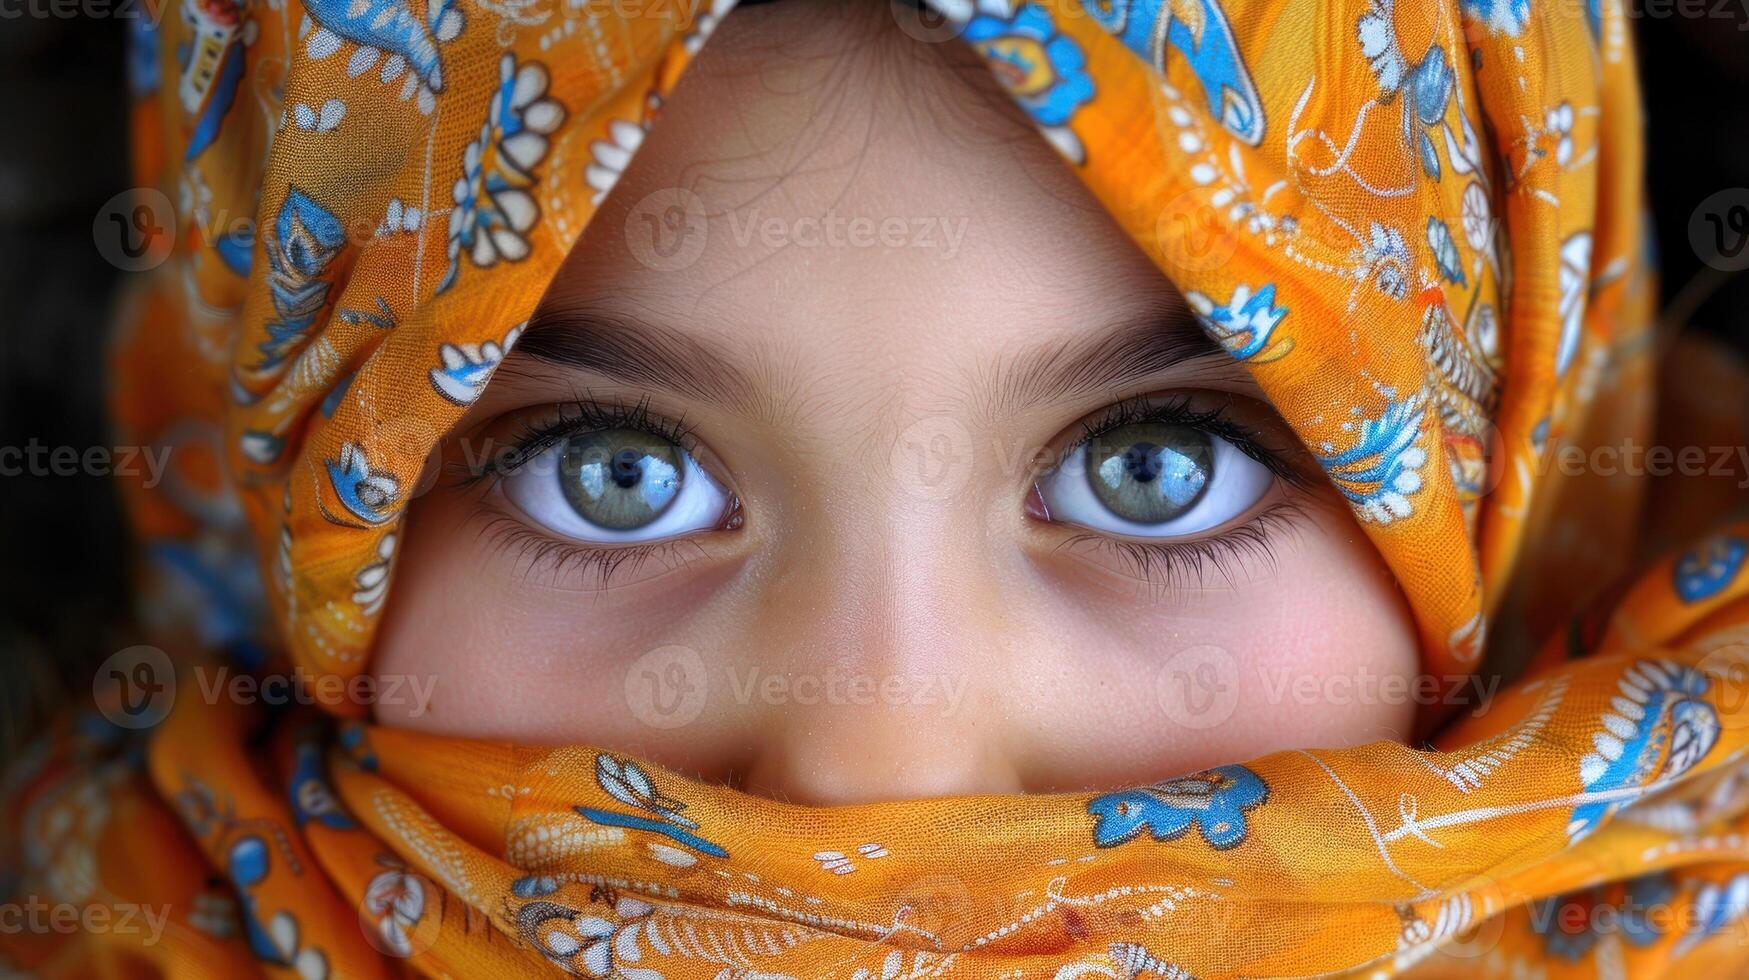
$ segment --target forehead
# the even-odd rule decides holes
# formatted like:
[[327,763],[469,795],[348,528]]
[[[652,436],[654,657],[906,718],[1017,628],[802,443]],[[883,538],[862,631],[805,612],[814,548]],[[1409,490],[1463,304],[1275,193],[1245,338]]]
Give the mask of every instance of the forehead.
[[921,43],[900,32],[885,6],[783,4],[736,11],[682,79],[636,157],[554,283],[545,305],[627,312],[686,331],[763,348],[788,360],[832,360],[924,372],[1062,338],[1106,323],[1135,320],[1173,301],[1173,292],[962,45]]

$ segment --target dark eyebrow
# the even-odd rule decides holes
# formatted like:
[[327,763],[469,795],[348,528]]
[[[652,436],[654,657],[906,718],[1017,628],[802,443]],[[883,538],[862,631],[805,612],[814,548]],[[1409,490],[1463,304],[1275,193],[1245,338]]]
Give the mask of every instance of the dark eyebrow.
[[991,367],[977,385],[983,392],[983,410],[995,418],[1044,404],[1074,401],[1136,385],[1191,362],[1212,361],[1218,367],[1234,365],[1226,351],[1203,331],[1191,310],[1175,296],[1172,301],[1154,302],[1138,312],[1066,338],[1021,351]]
[[515,346],[515,351],[555,365],[587,371],[609,379],[659,390],[681,390],[732,408],[741,408],[761,400],[751,380],[733,361],[729,351],[656,323],[626,313],[574,307],[551,308],[541,307],[531,319]]
[[[1077,401],[1131,387],[1180,367],[1205,362],[1244,375],[1228,354],[1201,330],[1192,312],[1177,298],[1150,304],[1119,319],[1018,351],[976,369],[964,392],[983,417],[993,422],[1041,405]],[[631,385],[685,393],[744,413],[770,414],[780,399],[761,388],[728,348],[629,313],[590,307],[541,307],[516,343],[514,353]]]

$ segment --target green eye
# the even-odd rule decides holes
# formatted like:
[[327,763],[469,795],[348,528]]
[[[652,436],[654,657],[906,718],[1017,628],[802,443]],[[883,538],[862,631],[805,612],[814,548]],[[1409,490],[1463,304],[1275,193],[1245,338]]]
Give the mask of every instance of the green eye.
[[1200,500],[1211,482],[1214,451],[1209,434],[1186,426],[1156,422],[1143,422],[1120,426],[1092,438],[1086,443],[1086,477],[1095,497],[1116,517],[1141,525],[1163,524],[1187,512]]
[[679,497],[687,470],[683,450],[668,441],[644,432],[626,429],[608,429],[571,436],[562,446],[557,474],[565,499],[581,518],[596,527],[616,531],[640,529],[655,520]]

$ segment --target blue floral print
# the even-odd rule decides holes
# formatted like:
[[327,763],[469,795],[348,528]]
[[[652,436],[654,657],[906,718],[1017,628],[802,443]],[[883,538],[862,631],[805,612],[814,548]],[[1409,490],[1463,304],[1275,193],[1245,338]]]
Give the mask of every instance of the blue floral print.
[[1113,847],[1134,839],[1146,830],[1158,841],[1171,841],[1181,836],[1194,825],[1206,843],[1217,849],[1227,849],[1242,843],[1248,831],[1245,812],[1267,801],[1268,785],[1250,769],[1239,765],[1228,765],[1138,788],[1101,795],[1088,803],[1088,811],[1097,819],[1093,833],[1096,846]]
[[1048,11],[1029,3],[1018,8],[1009,20],[983,13],[974,16],[966,25],[962,36],[983,54],[1002,84],[1042,127],[1064,126],[1094,94],[1093,81],[1086,71],[1086,57],[1074,40],[1058,33]]
[[1687,603],[1701,602],[1722,592],[1739,573],[1749,552],[1749,543],[1735,536],[1717,536],[1681,556],[1673,568],[1674,588],[1680,598]]

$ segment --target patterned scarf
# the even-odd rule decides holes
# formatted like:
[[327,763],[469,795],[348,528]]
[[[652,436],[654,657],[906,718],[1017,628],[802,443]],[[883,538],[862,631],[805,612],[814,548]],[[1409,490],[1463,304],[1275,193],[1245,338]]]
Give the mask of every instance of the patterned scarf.
[[[1420,750],[1396,744],[1287,752],[1108,794],[960,798],[815,809],[756,799],[606,751],[459,741],[369,725],[338,708],[268,712],[186,691],[141,738],[127,732],[132,700],[58,730],[10,776],[1,894],[80,917],[81,926],[0,929],[0,976],[325,976],[882,977],[1574,976],[1728,976],[1749,960],[1745,663],[1749,621],[1749,525],[1732,526],[1627,578],[1646,488],[1639,479],[1560,475],[1552,453],[1650,438],[1652,292],[1642,227],[1640,120],[1627,11],[1613,0],[934,0],[950,32],[976,49],[1054,148],[1187,298],[1207,333],[1246,366],[1346,499],[1411,603],[1428,674],[1481,671],[1484,657],[1529,660],[1524,677]],[[151,235],[115,352],[114,411],[124,440],[175,449],[162,484],[128,488],[128,509],[144,543],[144,609],[181,666],[215,655],[239,672],[286,669],[341,686],[366,676],[404,510],[429,453],[481,391],[683,70],[732,3],[548,4],[503,0],[189,0],[132,23],[137,162]],[[114,676],[161,695],[148,650]],[[1613,577],[1630,583],[1573,615]]]

